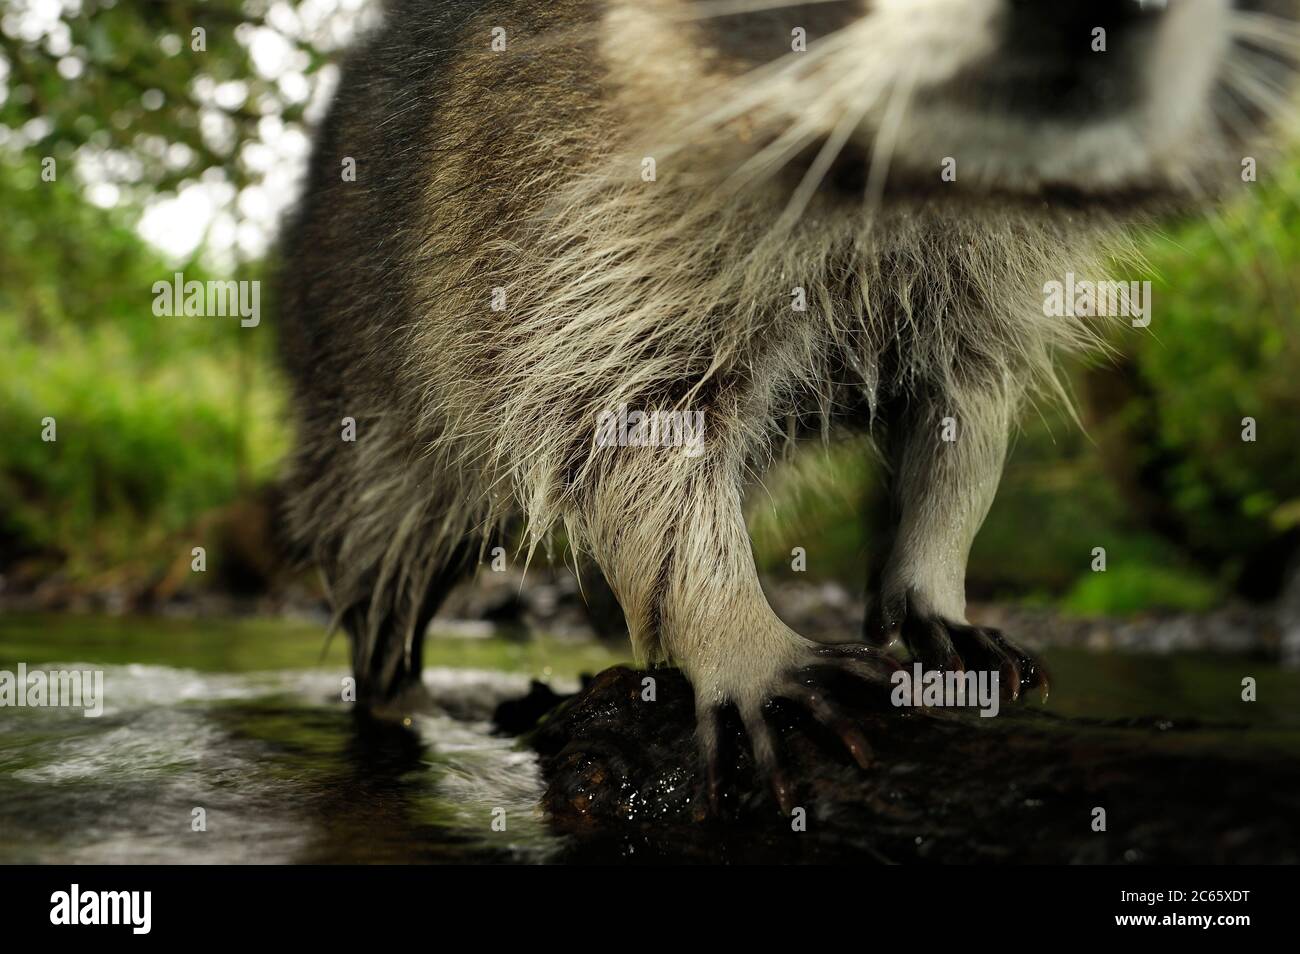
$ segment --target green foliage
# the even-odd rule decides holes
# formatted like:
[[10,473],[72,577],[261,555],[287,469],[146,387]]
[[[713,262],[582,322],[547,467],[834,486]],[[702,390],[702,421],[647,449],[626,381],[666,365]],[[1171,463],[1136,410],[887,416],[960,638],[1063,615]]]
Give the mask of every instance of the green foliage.
[[1184,571],[1152,563],[1130,562],[1121,563],[1104,573],[1091,573],[1080,577],[1059,602],[1060,609],[1082,616],[1109,615],[1124,615],[1151,609],[1170,609],[1190,611],[1205,611],[1221,604],[1223,594],[1215,585],[1192,571]]
[[[131,171],[122,177],[156,191],[170,189],[208,169],[220,169],[229,182],[240,185],[250,178],[240,147],[256,137],[257,124],[269,115],[289,124],[300,120],[304,104],[254,68],[247,42],[250,32],[265,24],[266,3],[258,0],[82,0],[75,14],[64,13],[59,28],[38,39],[0,30],[0,52],[10,67],[11,93],[0,104],[0,125],[16,129],[38,120],[38,134],[30,146],[36,154],[53,156],[62,163],[85,145],[131,157]],[[324,61],[320,52],[288,31],[275,31],[292,45],[304,71],[313,71]],[[233,81],[239,85],[217,96],[217,84]]]
[[[241,487],[270,476],[284,444],[280,393],[271,370],[265,334],[229,318],[162,318],[152,314],[152,283],[172,271],[146,249],[118,214],[89,206],[62,182],[38,184],[33,166],[12,161],[0,165],[0,199],[15,227],[0,232],[0,348],[6,371],[0,379],[0,432],[6,436],[0,460],[0,552],[49,554],[68,561],[66,570],[75,578],[149,565],[169,553],[169,537],[191,525],[198,515],[233,498]],[[42,419],[55,418],[57,441],[42,441]],[[187,277],[203,277],[202,270],[186,265]]]
[[864,506],[878,483],[867,448],[862,441],[851,441],[826,447],[811,447],[770,471],[762,486],[753,491],[747,505],[749,527],[759,567],[765,574],[792,576],[792,550],[802,546],[806,556],[806,576],[813,579],[841,579],[847,582],[863,582],[872,538]]
[[[186,280],[216,278],[197,260],[173,264],[143,245],[135,229],[145,202],[164,198],[201,179],[239,189],[260,179],[251,151],[270,130],[300,129],[307,89],[302,79],[325,61],[313,33],[294,5],[277,4],[273,28],[266,0],[89,0],[57,6],[14,0],[0,20],[0,284],[0,434],[0,569],[35,562],[40,576],[59,565],[73,581],[155,576],[176,554],[175,536],[273,474],[285,445],[281,390],[274,373],[267,325],[246,329],[230,318],[161,318],[152,314],[153,284],[183,270]],[[87,186],[107,188],[109,211],[87,202]],[[41,441],[41,420],[55,418],[59,440]],[[260,265],[237,276],[256,280]]]
[[[1146,458],[1164,461],[1165,486],[1161,489],[1185,527],[1189,546],[1224,564],[1226,572],[1241,570],[1244,556],[1296,527],[1300,506],[1300,316],[1295,266],[1300,259],[1300,164],[1277,168],[1274,182],[1264,174],[1254,198],[1231,207],[1222,218],[1177,229],[1166,241],[1153,243],[1150,254],[1158,278],[1154,337],[1132,349],[1147,399],[1145,409],[1130,406],[1127,411],[1150,420],[1151,446],[1144,448]],[[1253,443],[1242,440],[1243,418],[1254,418],[1258,437]]]

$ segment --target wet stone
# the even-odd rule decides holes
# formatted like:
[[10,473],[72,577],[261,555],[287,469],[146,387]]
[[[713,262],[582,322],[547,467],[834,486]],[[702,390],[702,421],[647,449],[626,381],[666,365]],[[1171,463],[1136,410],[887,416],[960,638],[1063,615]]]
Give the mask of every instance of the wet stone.
[[[805,822],[783,816],[761,779],[756,779],[738,719],[728,728],[730,784],[718,819],[708,812],[695,738],[692,692],[684,677],[672,668],[644,672],[616,666],[601,673],[545,715],[523,742],[538,752],[545,784],[543,806],[554,830],[564,835],[566,860],[668,860],[710,862],[1049,863],[1294,863],[1300,860],[1300,764],[1289,749],[1256,744],[1259,730],[1247,726],[1155,718],[1095,720],[1062,717],[1036,707],[1004,707],[998,718],[982,719],[973,713],[883,710],[877,699],[848,700],[876,755],[873,767],[863,772],[829,734],[795,710],[774,705],[768,715],[778,729],[789,776],[799,783],[795,803],[806,815]],[[656,678],[656,702],[642,701],[645,676]],[[1106,831],[1095,831],[1096,808],[1105,808]]]

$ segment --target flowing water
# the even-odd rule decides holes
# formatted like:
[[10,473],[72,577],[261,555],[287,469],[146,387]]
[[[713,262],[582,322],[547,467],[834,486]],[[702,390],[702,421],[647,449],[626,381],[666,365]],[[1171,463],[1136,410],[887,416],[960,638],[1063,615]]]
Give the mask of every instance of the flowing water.
[[[535,809],[542,785],[533,755],[491,732],[490,715],[499,701],[524,695],[533,676],[548,681],[558,692],[576,689],[578,675],[620,662],[618,653],[592,643],[462,633],[435,635],[428,643],[426,680],[442,711],[402,728],[380,729],[354,717],[341,694],[346,669],[341,638],[323,652],[322,627],[309,623],[258,620],[206,621],[26,615],[0,619],[0,670],[102,670],[103,713],[92,719],[76,708],[0,707],[0,863],[226,862],[247,863],[542,861],[562,858],[566,846]],[[1190,718],[1265,729],[1271,747],[1300,755],[1300,673],[1241,657],[1098,655],[1050,653],[1056,679],[1051,708],[1066,715]],[[1239,684],[1245,675],[1259,680],[1259,702],[1244,705]]]

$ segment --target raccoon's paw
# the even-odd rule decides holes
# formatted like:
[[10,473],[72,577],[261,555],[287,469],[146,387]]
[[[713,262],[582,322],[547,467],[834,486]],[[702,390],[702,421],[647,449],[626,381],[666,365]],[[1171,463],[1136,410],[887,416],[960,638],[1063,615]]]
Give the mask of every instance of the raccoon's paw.
[[1050,688],[1047,670],[1036,656],[1014,643],[997,629],[955,622],[937,615],[908,612],[902,620],[901,635],[912,654],[926,670],[986,671],[999,673],[999,683],[1002,696],[1014,702],[1033,689],[1039,689],[1041,701],[1046,701]]
[[882,702],[887,698],[891,675],[901,668],[897,661],[876,649],[860,644],[822,645],[809,642],[800,647],[792,662],[779,669],[761,690],[745,695],[724,693],[724,699],[696,692],[697,733],[704,767],[706,799],[710,816],[721,817],[726,800],[732,795],[734,760],[727,757],[727,736],[723,716],[732,705],[739,714],[751,750],[756,775],[767,782],[783,814],[788,817],[795,806],[795,789],[786,770],[776,731],[769,722],[774,702],[781,701],[798,707],[838,737],[853,760],[864,770],[872,764],[872,749],[844,699],[867,692],[878,693]]

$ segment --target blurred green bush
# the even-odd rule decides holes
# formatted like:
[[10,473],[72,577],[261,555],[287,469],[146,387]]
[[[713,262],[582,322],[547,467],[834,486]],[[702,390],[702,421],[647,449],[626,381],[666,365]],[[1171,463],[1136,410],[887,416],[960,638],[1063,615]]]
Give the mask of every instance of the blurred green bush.
[[[177,556],[175,535],[193,526],[199,516],[272,476],[285,445],[281,392],[269,354],[268,337],[240,327],[238,320],[154,316],[152,285],[174,272],[141,242],[123,215],[84,203],[73,184],[38,182],[35,164],[0,159],[0,206],[6,210],[6,228],[0,230],[0,435],[0,569],[28,560],[81,581],[140,580]],[[55,418],[57,441],[42,441],[42,420]],[[182,266],[187,278],[206,277],[198,262]]]

